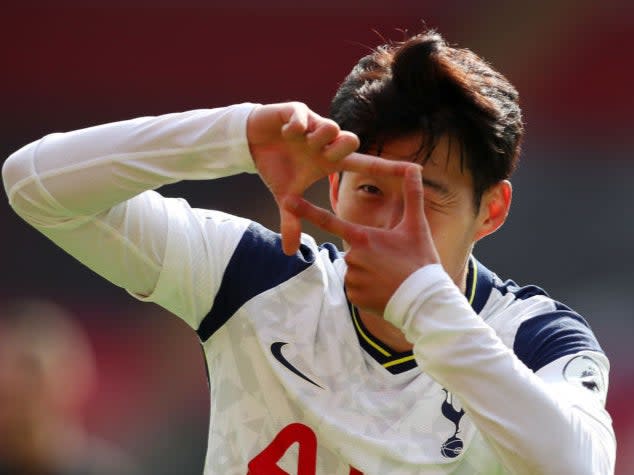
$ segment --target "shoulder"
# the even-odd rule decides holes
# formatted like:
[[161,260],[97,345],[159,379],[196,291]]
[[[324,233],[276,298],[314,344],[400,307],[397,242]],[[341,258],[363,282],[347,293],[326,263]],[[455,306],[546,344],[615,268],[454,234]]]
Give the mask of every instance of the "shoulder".
[[303,274],[307,269],[317,267],[325,271],[324,267],[330,267],[333,262],[341,257],[337,248],[331,244],[318,245],[311,236],[303,234],[299,250],[290,256],[283,253],[281,243],[281,235],[256,222],[250,222],[246,227],[225,269],[220,286],[211,309],[196,332],[204,342],[227,321],[246,302]]
[[596,337],[586,319],[571,308],[552,298],[541,288],[535,285],[519,285],[512,280],[502,280],[495,274],[481,264],[477,263],[479,271],[478,285],[481,286],[479,314],[498,334],[526,366],[535,371],[562,357],[586,351],[604,353]]
[[267,281],[269,286],[274,286],[292,277],[320,259],[335,261],[339,256],[339,252],[336,247],[329,243],[319,246],[312,237],[306,234],[302,234],[300,246],[297,252],[290,256],[283,253],[281,239],[281,235],[252,220],[244,229],[227,268],[225,272],[238,272],[242,274],[248,267],[250,270],[247,275],[241,277],[257,281]]

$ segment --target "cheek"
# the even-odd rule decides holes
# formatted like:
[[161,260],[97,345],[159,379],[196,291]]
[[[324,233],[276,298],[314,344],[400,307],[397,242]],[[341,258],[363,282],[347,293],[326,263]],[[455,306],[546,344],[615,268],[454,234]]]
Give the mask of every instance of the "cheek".
[[472,237],[473,231],[473,220],[464,219],[459,216],[440,215],[432,212],[426,213],[432,237],[442,262],[446,267],[460,264],[464,259],[464,255],[469,252],[473,241]]
[[339,202],[336,210],[335,211],[338,217],[352,223],[368,226],[372,226],[374,218],[376,217],[376,211],[366,203],[365,204],[360,200],[348,199]]

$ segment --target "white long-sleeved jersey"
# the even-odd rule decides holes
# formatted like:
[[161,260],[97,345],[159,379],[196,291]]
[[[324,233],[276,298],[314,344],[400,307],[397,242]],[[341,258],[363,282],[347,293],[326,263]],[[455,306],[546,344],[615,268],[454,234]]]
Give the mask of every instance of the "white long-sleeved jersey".
[[518,287],[511,281],[503,282],[472,257],[467,280],[467,292],[463,296],[439,265],[425,266],[410,276],[390,299],[384,317],[402,329],[414,346],[414,352],[396,353],[371,335],[346,299],[343,283],[346,268],[340,252],[332,245],[317,246],[312,238],[303,235],[300,251],[292,257],[282,254],[279,236],[253,221],[216,211],[193,209],[182,199],[166,199],[152,189],[183,179],[208,179],[255,170],[246,141],[246,120],[253,106],[244,105],[135,119],[46,137],[15,152],[3,166],[3,177],[10,203],[24,219],[86,265],[140,299],[158,303],[186,321],[197,332],[203,344],[209,370],[211,411],[205,474],[229,475],[470,474],[608,474],[614,471],[615,441],[609,415],[604,409],[608,383],[608,361],[587,324],[578,314],[553,300],[537,287]]

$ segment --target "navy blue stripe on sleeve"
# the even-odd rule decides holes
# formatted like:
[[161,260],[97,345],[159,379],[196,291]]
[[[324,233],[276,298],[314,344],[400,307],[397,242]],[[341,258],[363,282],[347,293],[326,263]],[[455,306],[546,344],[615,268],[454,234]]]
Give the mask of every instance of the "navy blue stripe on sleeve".
[[603,352],[595,336],[586,321],[579,315],[572,311],[566,310],[559,310],[532,318],[524,322],[519,326],[514,343],[514,352],[523,363],[535,372],[558,358],[584,350]]
[[210,312],[204,318],[197,331],[199,337],[203,342],[209,339],[242,305],[255,296],[277,286],[298,274],[312,264],[315,259],[315,255],[309,247],[303,244],[295,255],[287,256],[282,251],[280,235],[257,223],[252,223],[245,232],[231,258],[223,276],[222,281]]
[[330,261],[333,262],[338,259],[342,259],[344,257],[344,253],[337,248],[334,244],[327,242],[320,246],[320,250],[326,250]]

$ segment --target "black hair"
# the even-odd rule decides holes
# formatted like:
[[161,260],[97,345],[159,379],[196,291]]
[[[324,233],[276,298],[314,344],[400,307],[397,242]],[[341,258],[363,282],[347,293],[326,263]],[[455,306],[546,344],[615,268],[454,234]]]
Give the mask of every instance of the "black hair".
[[496,71],[485,61],[469,50],[449,46],[437,32],[429,30],[401,42],[384,44],[358,62],[340,86],[331,103],[330,116],[342,129],[354,132],[360,138],[360,152],[375,149],[380,155],[384,142],[418,133],[423,139],[419,153],[422,164],[426,161],[440,138],[445,135],[460,143],[461,165],[471,172],[474,185],[474,202],[477,212],[483,194],[489,187],[511,175],[518,162],[523,134],[523,126],[517,91],[506,78]]

